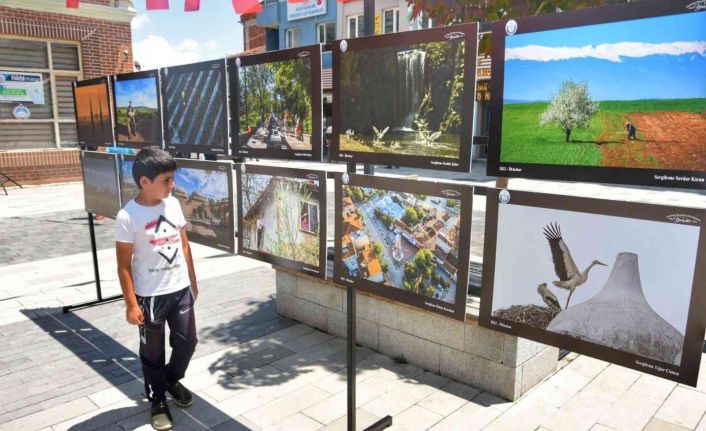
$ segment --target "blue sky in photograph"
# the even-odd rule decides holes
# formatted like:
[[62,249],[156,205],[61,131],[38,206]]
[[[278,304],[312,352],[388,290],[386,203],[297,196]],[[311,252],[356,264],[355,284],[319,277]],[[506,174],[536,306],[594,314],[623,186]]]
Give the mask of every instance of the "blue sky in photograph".
[[228,197],[228,177],[226,173],[219,171],[214,171],[202,169],[182,168],[178,168],[175,174],[175,189],[184,189],[190,196],[194,191],[198,191],[206,197],[214,199],[223,199]]
[[587,81],[593,100],[621,100],[687,98],[706,98],[706,82],[703,78],[706,73],[706,12],[700,12],[596,25],[516,35],[506,38],[506,53],[504,99],[514,101],[547,101],[557,92],[562,80]]
[[127,107],[129,102],[132,101],[132,107],[145,107],[157,109],[157,92],[155,78],[145,78],[143,79],[135,79],[115,82],[115,91],[118,108]]
[[184,0],[171,0],[169,10],[145,11],[145,0],[133,2],[138,14],[132,21],[134,59],[140,63],[143,70],[209,60],[238,53],[243,50],[243,30],[239,16],[235,14],[231,0],[202,0],[198,12],[184,12]]

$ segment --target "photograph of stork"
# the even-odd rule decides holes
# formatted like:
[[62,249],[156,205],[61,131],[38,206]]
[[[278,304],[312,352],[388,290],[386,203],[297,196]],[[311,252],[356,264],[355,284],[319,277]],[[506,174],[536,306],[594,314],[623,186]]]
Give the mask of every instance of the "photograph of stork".
[[465,300],[467,289],[470,245],[470,224],[472,188],[460,185],[395,179],[342,173],[336,179],[336,222],[334,272],[334,280],[451,317],[461,320],[465,317]]
[[120,209],[120,198],[118,174],[117,158],[115,154],[96,152],[83,151],[81,154],[81,162],[83,174],[83,188],[85,208],[86,211],[95,215],[102,215],[106,217],[114,219]]
[[469,171],[473,123],[475,83],[474,77],[477,41],[477,26],[474,22],[453,26],[348,39],[333,42],[333,129],[332,160],[352,162],[379,163],[382,159],[394,165],[460,171]]
[[239,191],[238,196],[238,248],[242,255],[323,278],[326,278],[326,172],[304,169],[299,169],[260,165],[238,164],[236,168]]
[[703,210],[572,197],[492,189],[488,193],[481,310],[480,323],[485,326],[685,383],[694,384],[700,361],[706,321],[703,311],[706,301],[704,289],[706,239],[702,234]]
[[231,135],[239,137],[233,143],[234,154],[242,156],[320,161],[322,156],[321,133],[322,110],[321,75],[321,45],[313,45],[228,59],[231,93],[238,96],[231,98],[232,126]]
[[160,69],[164,136],[165,148],[173,152],[195,152],[211,154],[228,154],[228,117],[226,72],[224,59],[175,66]]
[[[646,1],[635,4],[623,4],[513,20],[515,32],[509,34],[505,21],[494,25],[494,72],[493,104],[489,172],[509,176],[536,177],[702,189],[706,187],[706,87],[703,83],[706,67],[706,9],[688,7],[694,0]],[[644,31],[659,28],[658,32]]]

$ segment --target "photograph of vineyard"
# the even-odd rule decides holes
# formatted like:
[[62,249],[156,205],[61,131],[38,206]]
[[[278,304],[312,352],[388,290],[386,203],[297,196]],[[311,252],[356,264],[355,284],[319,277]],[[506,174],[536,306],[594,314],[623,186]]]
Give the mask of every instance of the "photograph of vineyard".
[[418,295],[454,304],[456,299],[459,246],[461,200],[448,198],[354,186],[343,186],[341,248],[342,269],[344,277],[363,279]]
[[351,49],[341,54],[340,81],[341,108],[339,146],[341,152],[391,153],[415,156],[428,156],[454,158],[460,158],[460,149],[464,87],[465,38],[379,48]]
[[114,219],[120,209],[119,187],[117,175],[116,155],[103,153],[93,153],[83,152],[82,157],[83,181],[85,208],[87,212],[102,215]]
[[120,162],[120,189],[122,208],[140,192],[134,180],[132,174],[132,168],[134,161],[133,157],[129,158],[123,155]]
[[517,163],[703,171],[706,164],[706,35],[706,12],[690,13],[513,35],[505,38],[504,86],[500,159],[501,163]]
[[177,159],[177,163],[180,167],[175,172],[173,196],[178,199],[187,222],[186,230],[190,240],[205,245],[221,248],[218,244],[230,244],[234,243],[233,234],[234,230],[229,193],[229,177],[228,172],[215,169],[202,169],[182,166],[186,161]]
[[119,143],[138,144],[157,144],[161,147],[161,121],[159,109],[156,77],[146,77],[148,78],[115,80],[114,87],[116,106],[116,139]]
[[309,57],[298,57],[293,59],[239,67],[239,116],[240,138],[246,147],[259,149],[298,150],[311,150],[312,117],[311,94],[311,66]]
[[318,267],[320,262],[319,189],[319,180],[285,177],[242,172],[241,177],[242,206],[240,210],[243,215],[242,223],[243,249],[255,251],[277,257]]
[[174,67],[162,69],[163,83],[163,107],[166,142],[167,146],[196,146],[202,148],[214,147],[225,149],[228,141],[227,126],[227,112],[225,88],[225,66],[220,60],[203,66],[200,64]]
[[112,133],[112,126],[110,116],[110,106],[108,98],[107,79],[105,81],[91,85],[75,86],[75,105],[77,121],[77,130],[79,143],[93,145],[112,145],[113,140]]

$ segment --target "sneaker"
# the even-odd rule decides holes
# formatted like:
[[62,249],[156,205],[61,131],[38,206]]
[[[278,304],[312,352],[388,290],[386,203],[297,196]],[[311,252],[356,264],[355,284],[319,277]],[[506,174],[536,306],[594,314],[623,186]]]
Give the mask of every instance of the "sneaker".
[[176,383],[168,385],[168,391],[172,397],[176,405],[183,408],[190,406],[193,402],[192,393],[183,385],[177,381]]
[[169,409],[165,400],[157,400],[151,402],[151,424],[154,429],[159,431],[168,430],[172,430],[172,418]]

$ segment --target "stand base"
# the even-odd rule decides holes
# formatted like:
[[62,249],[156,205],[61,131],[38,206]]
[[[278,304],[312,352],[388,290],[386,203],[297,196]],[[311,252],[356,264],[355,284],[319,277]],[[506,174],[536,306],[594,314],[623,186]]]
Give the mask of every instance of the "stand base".
[[105,303],[111,302],[122,299],[124,295],[120,294],[115,296],[104,298],[97,300],[66,306],[63,307],[63,313],[66,313],[71,310],[79,308],[83,308],[92,306]]
[[389,414],[383,418],[369,427],[364,430],[367,431],[376,431],[385,429],[391,426],[392,426],[392,418]]

